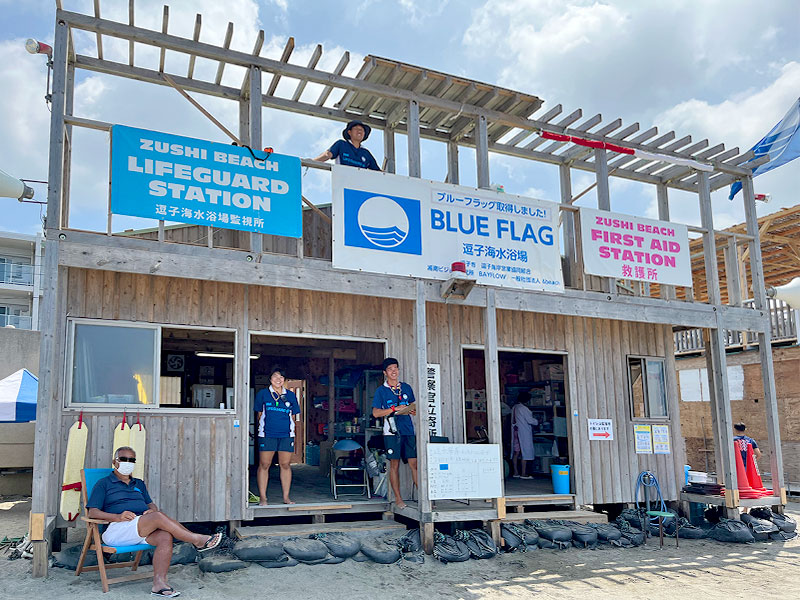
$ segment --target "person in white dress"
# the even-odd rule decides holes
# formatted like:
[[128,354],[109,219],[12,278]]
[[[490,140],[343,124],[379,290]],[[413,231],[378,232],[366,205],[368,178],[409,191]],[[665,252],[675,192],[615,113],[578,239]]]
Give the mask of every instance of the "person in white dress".
[[535,457],[533,441],[533,427],[538,425],[538,420],[533,416],[531,411],[527,405],[530,400],[530,394],[524,390],[518,396],[515,404],[512,409],[512,434],[513,438],[512,453],[512,462],[515,473],[512,477],[516,478],[529,479],[533,478],[529,473],[529,464]]

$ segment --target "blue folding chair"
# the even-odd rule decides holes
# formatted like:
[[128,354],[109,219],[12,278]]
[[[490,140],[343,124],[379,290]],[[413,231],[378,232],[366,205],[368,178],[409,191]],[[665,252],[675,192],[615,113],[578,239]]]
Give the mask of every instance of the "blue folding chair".
[[[81,474],[82,485],[81,490],[84,514],[81,518],[87,524],[87,532],[76,570],[76,576],[87,571],[99,571],[104,592],[108,592],[111,584],[150,578],[152,577],[152,572],[142,572],[115,578],[108,578],[106,569],[130,567],[132,571],[137,571],[144,550],[156,548],[148,544],[115,547],[103,545],[99,529],[99,525],[109,525],[108,521],[89,518],[86,506],[89,498],[94,487],[99,480],[110,475],[113,469],[107,468],[96,468],[94,469],[82,469]],[[104,554],[119,554],[135,552],[134,560],[116,563],[106,564]],[[89,550],[95,550],[98,564],[94,566],[84,566],[85,557]]]

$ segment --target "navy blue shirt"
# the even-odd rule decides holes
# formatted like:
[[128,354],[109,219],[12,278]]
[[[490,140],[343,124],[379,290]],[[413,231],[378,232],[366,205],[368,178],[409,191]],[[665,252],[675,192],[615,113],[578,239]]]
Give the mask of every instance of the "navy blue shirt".
[[[412,388],[406,383],[400,382],[399,389],[394,389],[385,383],[376,390],[372,404],[373,408],[384,409],[389,409],[395,406],[403,406],[416,402]],[[415,431],[412,417],[409,415],[394,415],[398,435],[415,435]],[[384,435],[391,435],[386,418],[384,418]]]
[[273,392],[271,387],[263,389],[257,393],[255,401],[256,410],[261,413],[258,428],[258,437],[277,438],[295,438],[295,422],[292,416],[300,413],[299,403],[296,396],[292,391],[284,389],[282,393],[276,399],[277,392]]
[[96,508],[104,512],[115,514],[120,514],[125,511],[130,511],[137,515],[141,515],[148,509],[148,505],[153,502],[143,481],[139,479],[132,478],[127,484],[118,478],[113,471],[109,476],[102,478],[95,485],[88,500],[87,508]]
[[334,159],[338,159],[339,164],[370,169],[379,171],[380,169],[374,157],[367,149],[362,146],[358,148],[354,147],[348,140],[338,140],[329,149]]
[[752,438],[748,436],[744,435],[738,435],[734,437],[734,440],[737,444],[740,450],[742,458],[743,464],[747,469],[747,443],[751,444],[754,450],[758,448],[756,441]]

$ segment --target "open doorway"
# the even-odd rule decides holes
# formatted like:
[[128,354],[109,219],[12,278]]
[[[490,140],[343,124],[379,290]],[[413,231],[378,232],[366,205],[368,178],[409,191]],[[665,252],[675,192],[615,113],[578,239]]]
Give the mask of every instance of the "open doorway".
[[[371,415],[374,392],[384,382],[380,366],[385,354],[385,343],[378,341],[298,337],[255,333],[250,336],[250,397],[249,488],[251,505],[258,505],[257,471],[260,453],[257,447],[256,396],[270,387],[270,373],[274,366],[283,367],[285,376],[284,387],[294,392],[300,408],[299,415],[293,415],[294,445],[291,460],[292,480],[290,497],[297,504],[332,503],[330,471],[334,442],[351,439],[360,449],[346,451],[356,463],[364,456],[372,437],[382,434]],[[269,505],[282,505],[282,493],[276,454],[269,472],[267,498]],[[347,496],[347,503],[368,501],[368,494]]]
[[[503,350],[498,352],[501,401],[502,448],[505,464],[505,496],[553,494],[550,465],[569,463],[568,411],[565,381],[565,358],[563,354]],[[487,436],[488,417],[487,410],[484,350],[475,348],[463,348],[465,415],[465,437],[469,443],[481,443]],[[521,400],[525,408],[513,408]]]

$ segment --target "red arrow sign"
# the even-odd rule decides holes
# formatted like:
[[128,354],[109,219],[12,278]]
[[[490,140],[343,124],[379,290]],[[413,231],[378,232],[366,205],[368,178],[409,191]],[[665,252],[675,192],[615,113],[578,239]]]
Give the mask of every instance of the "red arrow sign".
[[604,432],[600,433],[595,432],[594,434],[593,432],[593,437],[603,437],[607,438],[611,436],[610,435],[608,432]]

